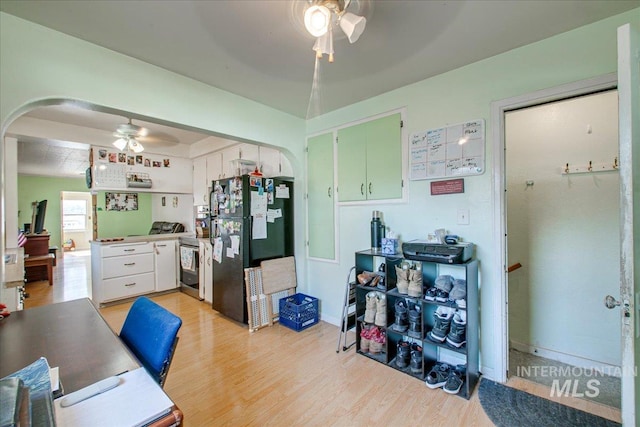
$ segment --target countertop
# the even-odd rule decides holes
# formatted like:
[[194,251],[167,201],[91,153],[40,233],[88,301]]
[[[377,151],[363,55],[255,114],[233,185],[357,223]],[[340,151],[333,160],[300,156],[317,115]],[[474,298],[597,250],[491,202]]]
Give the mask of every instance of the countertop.
[[[119,244],[150,242],[180,239],[180,237],[187,237],[196,238],[195,233],[191,232],[184,232],[182,233],[177,233],[159,234],[147,235],[133,236],[118,238],[104,238],[91,241],[91,245],[101,246]],[[122,240],[115,240],[120,239]]]

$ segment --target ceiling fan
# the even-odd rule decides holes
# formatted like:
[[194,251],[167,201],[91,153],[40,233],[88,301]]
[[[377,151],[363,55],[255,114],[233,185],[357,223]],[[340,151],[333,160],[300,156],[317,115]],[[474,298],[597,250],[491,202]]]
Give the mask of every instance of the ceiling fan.
[[121,151],[128,150],[138,153],[144,151],[144,147],[141,142],[157,145],[173,145],[179,142],[176,138],[166,134],[158,132],[151,133],[149,129],[138,125],[133,124],[130,118],[127,123],[119,125],[113,135],[113,136],[117,138],[112,144]]

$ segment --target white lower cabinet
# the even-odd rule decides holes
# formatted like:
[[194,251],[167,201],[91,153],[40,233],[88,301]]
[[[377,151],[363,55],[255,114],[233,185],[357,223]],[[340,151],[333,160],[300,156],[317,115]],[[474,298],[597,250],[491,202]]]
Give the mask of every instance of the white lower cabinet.
[[177,239],[175,240],[161,240],[154,242],[139,242],[106,244],[102,242],[91,242],[92,288],[92,299],[95,303],[100,304],[159,291],[178,288],[177,263]]
[[161,291],[176,289],[178,286],[178,248],[178,240],[169,240],[167,241],[154,242],[155,256],[154,255],[155,265],[155,291]]
[[199,297],[208,303],[212,303],[213,281],[213,269],[212,248],[212,244],[208,241],[201,240],[199,244],[200,263],[199,276]]

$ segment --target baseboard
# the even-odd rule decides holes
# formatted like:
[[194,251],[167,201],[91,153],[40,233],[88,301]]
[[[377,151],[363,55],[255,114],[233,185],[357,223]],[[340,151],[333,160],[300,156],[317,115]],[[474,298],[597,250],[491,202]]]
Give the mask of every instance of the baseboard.
[[510,340],[510,347],[518,351],[531,354],[548,359],[585,369],[594,369],[599,370],[609,375],[620,377],[621,375],[621,367],[606,363],[568,354],[523,343],[512,340]]

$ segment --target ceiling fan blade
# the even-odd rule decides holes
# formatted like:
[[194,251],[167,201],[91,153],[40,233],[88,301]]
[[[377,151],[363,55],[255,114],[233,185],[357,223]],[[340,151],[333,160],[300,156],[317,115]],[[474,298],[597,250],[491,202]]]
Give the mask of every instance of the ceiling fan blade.
[[162,132],[153,132],[148,135],[144,136],[136,136],[137,140],[144,144],[148,143],[158,147],[164,147],[176,145],[180,142],[176,137]]

